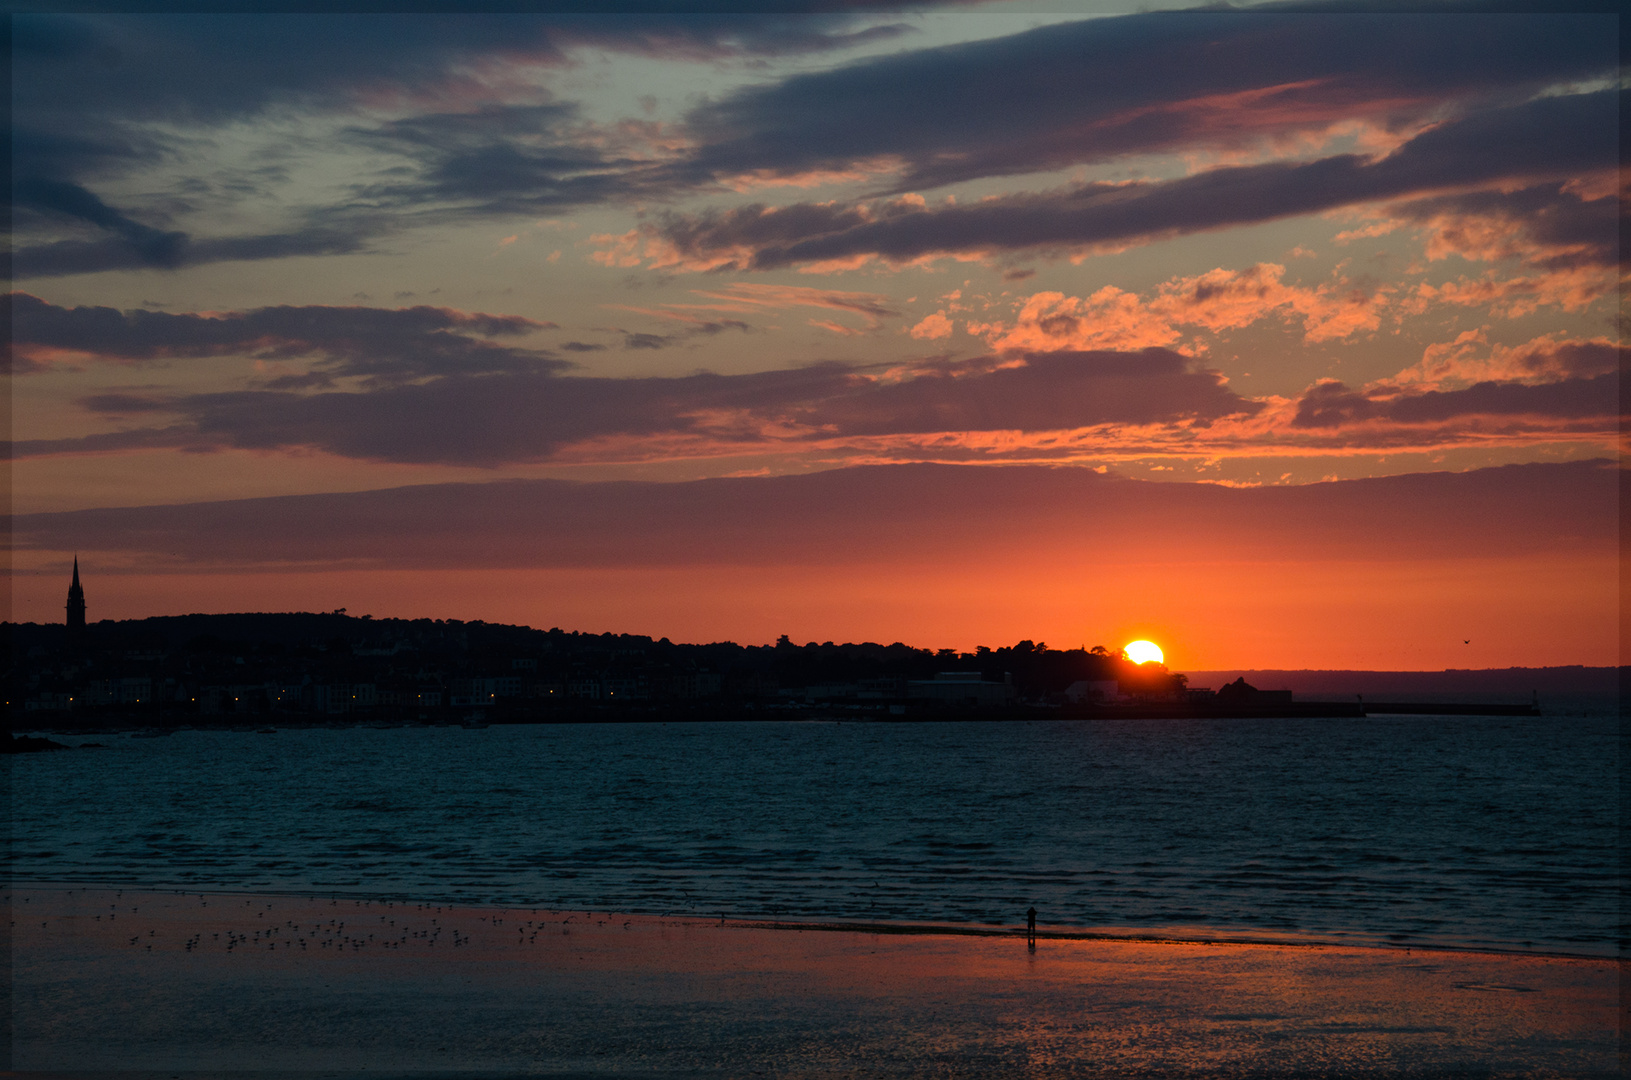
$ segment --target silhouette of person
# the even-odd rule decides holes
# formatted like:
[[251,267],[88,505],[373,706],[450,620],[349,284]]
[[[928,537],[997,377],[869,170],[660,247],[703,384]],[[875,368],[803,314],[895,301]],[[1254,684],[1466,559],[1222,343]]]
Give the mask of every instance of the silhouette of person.
[[1029,948],[1035,950],[1036,940],[1036,922],[1037,912],[1033,905],[1027,912],[1027,938]]

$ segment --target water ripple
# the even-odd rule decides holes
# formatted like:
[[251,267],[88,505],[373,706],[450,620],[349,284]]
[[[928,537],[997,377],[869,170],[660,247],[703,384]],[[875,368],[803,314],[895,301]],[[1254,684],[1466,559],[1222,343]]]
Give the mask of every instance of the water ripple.
[[1613,717],[1517,720],[1412,717],[1330,721],[1167,721],[920,724],[702,724],[282,731],[274,741],[246,733],[186,731],[165,740],[114,738],[107,750],[19,756],[11,767],[12,875],[21,878],[386,894],[435,899],[661,912],[1015,923],[1033,903],[1049,924],[1087,927],[1180,925],[1386,940],[1613,953],[1618,915],[1618,729]]

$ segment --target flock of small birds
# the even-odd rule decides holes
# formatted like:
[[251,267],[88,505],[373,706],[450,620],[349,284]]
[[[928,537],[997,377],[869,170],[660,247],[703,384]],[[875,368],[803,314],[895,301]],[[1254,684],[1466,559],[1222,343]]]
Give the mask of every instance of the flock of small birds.
[[[355,952],[370,948],[397,950],[415,947],[433,948],[444,939],[454,949],[471,947],[476,939],[453,925],[444,925],[438,915],[446,915],[449,909],[434,904],[360,899],[349,901],[349,914],[339,897],[329,899],[328,908],[338,910],[329,918],[288,919],[244,929],[189,930],[180,945],[184,954],[216,947],[229,954],[246,951],[312,951]],[[581,927],[615,925],[612,915],[597,920],[592,912],[566,914],[531,909],[534,918],[516,919],[514,946],[537,945],[540,934],[571,934],[573,925]],[[252,899],[243,901],[245,910],[231,906],[231,898],[216,895],[215,923],[235,916],[263,920],[277,909],[275,903]],[[151,952],[155,944],[165,945],[156,928],[129,937],[127,946]],[[122,892],[117,892],[107,912],[92,915],[93,922],[114,922],[119,917]],[[509,921],[506,914],[478,915],[477,920],[496,929]],[[180,896],[197,895],[200,913],[210,907],[211,894],[176,892]],[[307,909],[322,900],[314,899],[294,901]],[[139,913],[139,906],[132,903],[124,913],[127,917]],[[632,927],[632,919],[621,923],[624,930]],[[40,923],[47,929],[49,919]]]

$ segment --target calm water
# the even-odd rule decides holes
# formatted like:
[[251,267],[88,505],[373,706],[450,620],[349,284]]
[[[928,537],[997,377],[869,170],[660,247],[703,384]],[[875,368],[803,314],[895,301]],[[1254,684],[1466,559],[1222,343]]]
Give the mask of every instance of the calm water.
[[187,731],[166,738],[96,737],[110,748],[12,758],[13,875],[21,879],[358,894],[647,912],[1015,923],[1033,902],[1047,924],[1087,927],[1204,927],[1351,939],[1614,953],[1618,905],[1619,724],[1614,716],[1526,719],[1452,718],[899,724],[757,723],[280,731],[276,734]]

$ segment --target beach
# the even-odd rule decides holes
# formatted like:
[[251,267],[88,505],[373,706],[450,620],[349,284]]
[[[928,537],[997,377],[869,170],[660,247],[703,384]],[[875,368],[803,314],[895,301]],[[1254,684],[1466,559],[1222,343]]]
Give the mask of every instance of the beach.
[[1605,957],[1345,946],[1302,941],[1275,944],[1090,936],[1042,927],[1033,952],[1020,928],[832,925],[250,893],[17,884],[10,890],[14,1075],[213,1076],[250,1071],[259,1076],[1019,1076],[1618,1076],[1621,962]]

